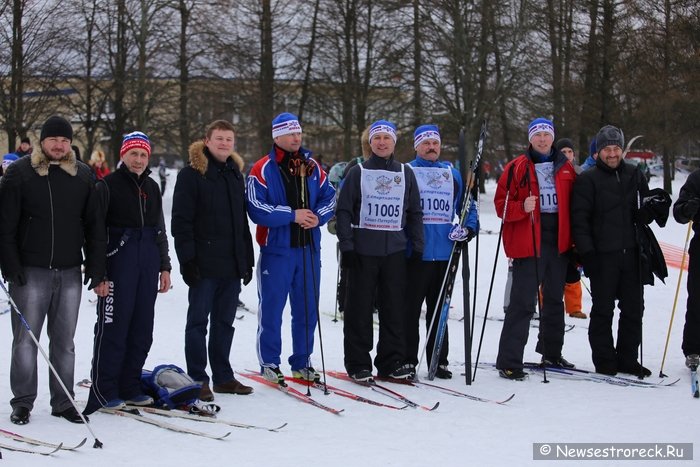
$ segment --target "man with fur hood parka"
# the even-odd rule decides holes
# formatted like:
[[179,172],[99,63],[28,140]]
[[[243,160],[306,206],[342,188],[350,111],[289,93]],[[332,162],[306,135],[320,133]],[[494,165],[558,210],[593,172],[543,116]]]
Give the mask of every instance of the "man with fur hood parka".
[[[50,360],[64,384],[72,394],[75,355],[74,340],[82,291],[81,281],[82,249],[86,250],[85,283],[90,282],[90,290],[101,282],[105,272],[105,230],[100,218],[91,171],[88,166],[77,160],[71,146],[73,131],[70,123],[62,117],[52,116],[42,126],[39,146],[29,157],[24,157],[10,165],[0,184],[0,264],[4,277],[10,284],[10,295],[35,335],[40,336],[44,321],[48,318],[47,332],[50,337]],[[11,313],[13,337],[10,382],[13,393],[11,421],[16,424],[27,424],[37,393],[37,349],[18,314]],[[52,414],[78,424],[83,420],[53,374],[49,374]]]
[[[241,172],[242,160],[233,152],[235,135],[233,126],[229,121],[217,120],[207,126],[205,139],[192,144],[189,149],[190,164],[179,172],[174,190],[171,228],[183,279],[189,287],[189,304],[185,334],[185,357],[189,376],[203,384],[200,399],[206,401],[214,400],[206,370],[208,356],[212,373],[213,391],[221,393],[250,394],[253,389],[236,381],[229,359],[234,331],[233,325],[242,281],[247,285],[252,278],[253,256],[252,242],[246,212],[244,185],[244,177]],[[208,347],[206,341],[208,320],[211,316]]]

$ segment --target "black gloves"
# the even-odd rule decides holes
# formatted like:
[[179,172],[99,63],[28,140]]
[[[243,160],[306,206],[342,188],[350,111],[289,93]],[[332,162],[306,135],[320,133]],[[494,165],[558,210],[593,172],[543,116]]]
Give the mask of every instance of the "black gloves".
[[89,280],[90,283],[88,287],[88,290],[91,290],[98,286],[105,279],[94,277],[91,278],[86,276],[84,282],[86,284],[87,284]]
[[586,276],[590,277],[590,273],[594,271],[597,265],[597,256],[595,252],[587,253],[581,256],[581,263],[584,269]]
[[687,218],[693,220],[696,215],[700,206],[700,198],[692,198],[687,200],[683,206],[682,211]]
[[413,250],[409,259],[409,261],[422,261],[423,252],[421,251]]
[[252,278],[252,269],[250,269],[243,275],[242,279],[243,283],[244,286],[249,284],[251,282]]
[[341,267],[345,269],[354,269],[358,264],[358,260],[357,255],[353,250],[342,252],[341,259]]
[[197,264],[196,259],[192,259],[186,263],[181,266],[181,274],[186,284],[190,287],[195,287],[199,282],[201,278],[199,268]]
[[648,195],[643,198],[638,215],[638,220],[644,224],[648,224],[655,220],[660,227],[665,226],[669,213],[669,209],[672,202],[670,195],[660,188],[656,188],[649,191]]
[[7,274],[6,278],[9,283],[14,284],[21,286],[25,286],[27,282],[26,279],[25,275],[23,270],[16,271],[18,272]]
[[469,242],[476,236],[476,231],[475,233],[474,229],[467,227],[467,236],[466,241]]

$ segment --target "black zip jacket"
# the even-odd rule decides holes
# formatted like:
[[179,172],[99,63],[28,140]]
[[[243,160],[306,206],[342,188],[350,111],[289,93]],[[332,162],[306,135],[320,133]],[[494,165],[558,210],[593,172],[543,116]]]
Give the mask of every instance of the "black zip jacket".
[[128,170],[124,163],[118,169],[97,182],[96,187],[101,209],[105,216],[105,222],[109,236],[110,228],[127,229],[155,228],[158,233],[156,240],[160,255],[160,271],[171,271],[171,265],[168,250],[168,242],[163,214],[161,193],[158,184],[149,176],[151,172],[148,167],[140,177]]
[[85,273],[87,278],[98,279],[104,276],[106,240],[104,224],[101,220],[91,170],[86,164],[76,160],[73,152],[58,163],[51,163],[38,147],[31,156],[24,157],[9,166],[0,183],[0,264],[5,278],[19,274],[25,266],[64,269],[80,266],[83,261],[83,246],[86,254]]
[[[415,176],[410,166],[406,165],[404,172],[406,179],[406,187],[404,197],[402,224],[403,229],[399,231],[382,231],[352,227],[359,225],[359,218],[362,199],[360,180],[361,171],[359,164],[348,171],[338,198],[336,211],[337,225],[337,231],[341,252],[354,251],[359,254],[370,256],[383,256],[392,254],[407,248],[408,239],[410,238],[414,251],[422,253],[424,249],[423,213],[420,204],[420,195]],[[362,162],[362,168],[369,170],[387,170],[393,172],[401,172],[402,164],[394,159],[393,155],[388,159],[381,158],[373,154],[367,161]]]

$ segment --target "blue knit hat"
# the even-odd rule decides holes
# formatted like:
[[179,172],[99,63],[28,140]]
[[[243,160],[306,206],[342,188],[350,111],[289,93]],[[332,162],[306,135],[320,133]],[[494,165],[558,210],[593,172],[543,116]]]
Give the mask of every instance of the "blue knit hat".
[[414,133],[414,149],[418,147],[423,141],[430,139],[436,139],[440,144],[441,140],[438,125],[423,125],[418,127],[417,127]]
[[528,127],[528,141],[531,141],[534,134],[539,132],[543,132],[551,134],[553,140],[555,135],[554,128],[552,121],[541,117],[535,119],[531,121]]
[[280,114],[272,120],[272,135],[273,139],[287,134],[302,133],[302,129],[297,116],[286,112]]
[[378,120],[371,124],[369,132],[369,141],[371,141],[374,136],[379,133],[385,133],[389,134],[392,138],[395,143],[397,141],[396,126],[392,123],[388,121],[384,120]]
[[593,157],[593,154],[597,153],[596,138],[594,137],[591,141],[589,148],[589,156]]
[[3,172],[10,164],[19,159],[19,157],[14,153],[8,153],[3,156],[2,162],[2,166]]

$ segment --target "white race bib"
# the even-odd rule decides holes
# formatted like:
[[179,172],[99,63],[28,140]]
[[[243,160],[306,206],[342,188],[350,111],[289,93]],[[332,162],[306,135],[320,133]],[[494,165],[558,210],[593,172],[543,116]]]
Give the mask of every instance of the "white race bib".
[[542,163],[536,163],[535,166],[540,194],[540,208],[542,213],[558,213],[558,202],[554,179],[554,166],[553,162],[544,162]]
[[418,186],[420,193],[421,203],[421,207],[423,211],[423,224],[443,224],[452,222],[454,208],[453,204],[454,196],[454,181],[452,172],[450,168],[424,167],[411,167],[416,176]]
[[360,163],[361,173],[361,203],[359,223],[359,227],[370,230],[401,231],[404,206],[404,197],[406,186],[406,180],[403,163],[400,172],[395,172],[384,170],[367,170]]

